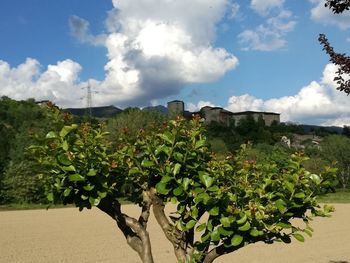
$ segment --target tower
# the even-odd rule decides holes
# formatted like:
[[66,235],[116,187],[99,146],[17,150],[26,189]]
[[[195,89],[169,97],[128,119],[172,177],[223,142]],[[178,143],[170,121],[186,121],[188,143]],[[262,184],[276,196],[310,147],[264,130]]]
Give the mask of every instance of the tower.
[[179,115],[183,116],[184,112],[184,102],[179,100],[174,100],[169,102],[168,101],[167,106],[169,114],[174,115]]

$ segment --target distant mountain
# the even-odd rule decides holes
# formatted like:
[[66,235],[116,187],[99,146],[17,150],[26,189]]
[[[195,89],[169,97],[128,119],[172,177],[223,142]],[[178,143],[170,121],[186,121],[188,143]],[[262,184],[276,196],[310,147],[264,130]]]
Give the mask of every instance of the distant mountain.
[[[122,112],[122,110],[116,107],[111,105],[112,106],[93,107],[91,109],[92,115],[93,117],[104,118],[109,118],[114,116]],[[86,108],[67,108],[63,110],[69,112],[72,114],[78,116],[83,116],[87,114],[88,113],[88,109]]]
[[165,114],[169,112],[168,111],[167,107],[160,105],[156,105],[158,106],[152,106],[146,107],[141,110],[146,111],[157,111]]

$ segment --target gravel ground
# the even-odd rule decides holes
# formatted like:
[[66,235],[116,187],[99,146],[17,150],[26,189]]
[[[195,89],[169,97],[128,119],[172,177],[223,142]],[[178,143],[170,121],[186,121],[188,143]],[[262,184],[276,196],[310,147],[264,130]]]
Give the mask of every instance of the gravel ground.
[[[0,212],[0,263],[56,263],[60,262],[89,263],[101,262],[106,263],[139,263],[138,255],[126,243],[123,236],[111,219],[97,209],[88,210],[81,212],[74,208],[16,211]],[[313,221],[312,226],[315,232],[312,238],[307,237],[305,243],[301,243],[295,240],[290,245],[276,243],[272,245],[258,244],[253,244],[216,260],[215,263],[245,262],[254,263],[350,263],[350,204],[336,204],[336,211],[331,218],[318,218]],[[159,263],[168,262],[176,262],[170,243],[164,237],[154,218],[150,217],[149,232],[151,233],[152,247],[155,262]],[[136,216],[139,208],[132,205],[126,205],[123,210],[128,214]]]

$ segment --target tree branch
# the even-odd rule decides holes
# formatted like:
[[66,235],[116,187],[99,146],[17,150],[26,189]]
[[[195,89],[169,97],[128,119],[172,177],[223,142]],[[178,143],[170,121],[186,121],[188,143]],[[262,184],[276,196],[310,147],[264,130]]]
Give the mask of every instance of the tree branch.
[[243,247],[244,245],[244,244],[234,247],[225,247],[223,244],[219,246],[214,248],[211,250],[209,252],[205,257],[203,263],[211,263],[217,258],[225,254],[227,254],[235,251]]
[[165,214],[164,210],[165,206],[162,200],[158,197],[154,188],[150,189],[150,195],[151,197],[154,215],[158,223],[162,229],[164,233],[167,238],[173,245],[175,254],[178,260],[184,262],[187,260],[186,253],[186,247],[184,239],[182,232],[173,225],[169,221]]
[[[100,203],[97,207],[104,212],[109,215],[112,219],[116,221],[119,228],[121,230],[125,237],[129,246],[137,252],[144,263],[153,263],[153,259],[151,249],[151,245],[148,233],[145,227],[137,220],[121,212],[121,204],[116,200],[111,197],[107,197],[102,199]],[[148,216],[146,221],[147,225]]]
[[151,208],[152,202],[149,195],[149,191],[144,191],[143,194],[143,198],[142,211],[138,221],[146,230],[147,226],[147,225],[150,214],[150,210]]

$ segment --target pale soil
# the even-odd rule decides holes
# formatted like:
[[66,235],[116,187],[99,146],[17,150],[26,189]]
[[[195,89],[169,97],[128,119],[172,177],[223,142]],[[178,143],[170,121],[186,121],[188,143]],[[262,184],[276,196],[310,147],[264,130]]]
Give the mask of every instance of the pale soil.
[[[100,262],[107,263],[117,262],[134,263],[140,262],[137,255],[125,242],[124,238],[111,219],[97,209],[80,212],[74,208],[60,209],[21,211],[0,212],[0,263],[7,263],[55,263],[59,262],[90,263]],[[312,225],[315,230],[313,237],[307,239],[305,243],[294,241],[289,245],[277,243],[272,245],[256,244],[250,245],[236,252],[218,259],[215,263],[243,262],[254,263],[350,263],[350,204],[336,204],[336,211],[331,218],[317,218]],[[171,246],[165,238],[152,217],[149,225],[155,262],[159,263],[168,262],[176,262]],[[126,205],[124,211],[135,215],[138,207],[131,205]]]

